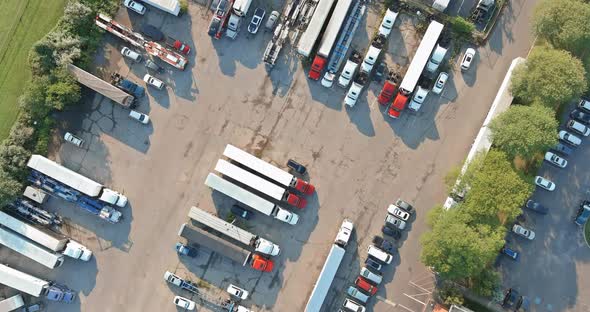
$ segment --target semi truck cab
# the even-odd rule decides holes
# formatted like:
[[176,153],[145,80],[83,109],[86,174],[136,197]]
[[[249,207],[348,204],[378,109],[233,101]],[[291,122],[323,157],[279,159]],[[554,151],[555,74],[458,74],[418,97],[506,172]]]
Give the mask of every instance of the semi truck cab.
[[307,182],[300,179],[294,177],[290,185],[290,187],[306,195],[310,195],[314,193],[315,191],[315,187]]
[[101,194],[99,199],[109,204],[113,204],[117,206],[122,208],[126,206],[128,201],[127,197],[117,192],[107,188],[104,188]]
[[307,202],[306,200],[288,192],[287,191],[282,199],[291,205],[292,205],[300,209],[302,209],[306,206]]
[[325,66],[327,62],[327,60],[321,56],[317,55],[314,59],[309,72],[308,74],[308,78],[318,81]]
[[297,214],[288,211],[277,206],[275,206],[276,210],[272,213],[274,218],[289,224],[293,225],[297,224],[299,217]]
[[398,118],[405,107],[408,101],[408,96],[404,94],[404,93],[400,91],[395,98],[388,111],[388,115],[393,118]]
[[254,269],[260,271],[266,272],[270,272],[272,271],[274,267],[274,263],[269,259],[267,259],[257,254],[254,254],[250,263],[250,266]]

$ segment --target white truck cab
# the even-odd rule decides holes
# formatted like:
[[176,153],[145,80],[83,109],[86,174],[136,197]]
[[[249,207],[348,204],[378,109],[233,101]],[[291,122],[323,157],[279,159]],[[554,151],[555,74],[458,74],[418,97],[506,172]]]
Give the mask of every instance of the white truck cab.
[[274,218],[289,224],[293,225],[297,224],[299,218],[297,214],[288,211],[279,207],[277,207],[278,209],[275,215],[274,214]]
[[339,86],[344,88],[348,87],[349,84],[359,65],[359,64],[349,59],[346,63],[340,75],[338,80],[338,84]]
[[417,112],[421,107],[424,102],[426,97],[428,94],[429,90],[425,89],[420,86],[418,86],[416,92],[415,90],[414,95],[412,98],[408,107],[409,109],[414,111]]
[[352,107],[355,105],[362,90],[363,86],[356,82],[353,82],[344,100],[344,104],[350,107]]
[[232,13],[229,18],[226,31],[226,36],[230,38],[231,39],[235,39],[237,36],[242,20],[242,18],[236,14]]
[[441,46],[437,44],[426,66],[427,71],[431,72],[432,73],[436,72],[436,71],[442,62],[447,52],[447,49],[442,47]]
[[79,243],[76,242],[72,240],[70,240],[67,244],[65,249],[62,253],[67,256],[75,259],[79,259],[84,261],[88,261],[91,259],[92,255],[92,251],[87,248]]
[[380,54],[381,50],[381,48],[374,47],[372,44],[369,48],[361,66],[361,70],[365,72],[370,73],[375,64],[376,61]]
[[354,227],[353,223],[349,220],[348,219],[344,219],[334,242],[344,248],[347,244],[352,234]]
[[99,199],[105,202],[110,204],[114,204],[117,206],[122,208],[126,206],[128,201],[127,197],[117,192],[107,188],[103,188],[102,193]]
[[279,255],[280,251],[280,247],[277,245],[263,238],[258,237],[256,241],[255,248],[256,251],[263,253],[268,255],[275,256]]

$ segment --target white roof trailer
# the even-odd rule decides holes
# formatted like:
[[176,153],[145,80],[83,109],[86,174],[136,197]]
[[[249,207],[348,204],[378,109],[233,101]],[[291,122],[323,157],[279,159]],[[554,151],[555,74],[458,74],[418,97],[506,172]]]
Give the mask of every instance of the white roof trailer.
[[350,7],[352,3],[352,0],[338,0],[335,8],[327,27],[323,37],[320,43],[320,47],[317,54],[325,58],[328,58],[331,52],[335,42],[346,18]]
[[20,220],[5,213],[0,210],[0,224],[29,239],[49,249],[57,252],[64,250],[69,240],[68,238],[63,236],[59,238],[56,236],[60,235],[56,233],[52,235]]
[[38,297],[43,293],[45,288],[49,286],[49,282],[27,274],[9,267],[0,263],[0,284],[2,284],[33,296]]
[[19,235],[3,227],[0,227],[0,244],[1,244],[33,260],[51,269],[61,266],[64,260],[62,255],[53,253],[22,236]]
[[334,278],[345,253],[345,249],[337,245],[333,245],[330,251],[322,269],[305,308],[305,312],[319,312]]
[[224,156],[245,166],[277,182],[286,187],[290,185],[294,178],[293,175],[281,169],[234,146],[228,143],[223,153]]
[[301,37],[298,43],[297,49],[298,53],[305,57],[309,57],[312,50],[314,46],[318,36],[321,30],[332,7],[334,0],[320,0],[309,23],[305,31]]
[[215,170],[224,175],[243,184],[248,186],[261,192],[277,200],[281,200],[286,190],[278,185],[245,170],[228,162],[227,160],[219,159],[216,165]]
[[159,9],[165,12],[169,13],[173,15],[178,16],[180,12],[180,5],[179,0],[143,0],[141,1]]
[[417,50],[405,75],[400,85],[400,89],[403,93],[408,94],[412,93],[423,71],[425,66],[429,59],[433,49],[436,44],[443,29],[444,25],[436,21],[432,21],[429,26]]
[[89,196],[96,197],[101,193],[103,186],[100,184],[71,170],[56,163],[40,155],[32,155],[27,165],[28,167],[69,186]]
[[275,205],[269,201],[262,198],[212,173],[209,174],[206,179],[205,184],[210,187],[264,214],[269,216],[272,215]]

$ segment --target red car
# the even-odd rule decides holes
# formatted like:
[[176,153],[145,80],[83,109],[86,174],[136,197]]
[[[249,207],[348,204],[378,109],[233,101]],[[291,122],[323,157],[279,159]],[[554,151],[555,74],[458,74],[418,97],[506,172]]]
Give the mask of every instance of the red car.
[[368,293],[368,294],[373,295],[377,292],[377,287],[373,285],[365,279],[363,277],[359,276],[355,281],[355,285],[359,288],[363,290]]
[[179,40],[170,37],[166,37],[166,45],[171,48],[185,55],[189,54],[191,49],[187,44]]
[[396,90],[396,86],[395,83],[391,82],[392,81],[387,80],[384,85],[378,97],[378,100],[379,104],[383,105],[387,105],[391,100]]

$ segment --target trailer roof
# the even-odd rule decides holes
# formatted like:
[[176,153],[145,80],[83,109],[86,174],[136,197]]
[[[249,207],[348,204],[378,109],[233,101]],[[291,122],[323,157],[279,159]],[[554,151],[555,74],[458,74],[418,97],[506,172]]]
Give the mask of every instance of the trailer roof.
[[338,0],[327,27],[322,39],[320,43],[320,47],[317,54],[325,58],[329,57],[330,53],[339,34],[344,22],[352,2],[352,0]]
[[275,206],[274,204],[226,180],[210,172],[206,179],[205,184],[210,187],[242,203],[267,215],[271,214]]
[[118,88],[103,80],[71,64],[68,64],[67,67],[68,70],[74,77],[79,83],[124,106],[129,106],[133,102],[134,98],[133,96],[126,93]]
[[246,245],[250,245],[253,239],[254,240],[256,236],[252,234],[209,213],[197,207],[192,206],[189,212],[188,216],[192,219],[202,224],[234,239]]
[[298,53],[306,57],[309,56],[314,46],[318,36],[332,7],[334,0],[320,0],[307,27],[305,31],[301,37],[297,45]]
[[58,251],[64,248],[67,241],[67,238],[63,236],[61,238],[57,238],[58,234],[56,233],[52,235],[21,220],[5,213],[5,212],[0,211],[0,224],[10,229],[19,234],[24,236],[41,245],[49,249],[54,251]]
[[444,25],[436,21],[432,21],[429,26],[422,40],[399,87],[408,93],[412,93],[421,75],[433,49],[444,27]]
[[235,245],[211,233],[199,228],[190,226],[186,223],[181,225],[178,235],[185,238],[190,242],[201,246],[229,258],[234,261],[244,265],[249,258],[251,253],[245,249]]
[[1,244],[51,269],[52,269],[60,265],[63,260],[63,255],[58,255],[40,246],[24,237],[21,236],[14,232],[0,226],[0,244]]
[[219,159],[216,165],[215,170],[224,175],[230,177],[230,178],[248,186],[277,200],[281,200],[286,190],[282,187],[230,163],[227,160]]
[[346,250],[336,245],[333,245],[330,251],[311,294],[306,306],[305,312],[321,311],[320,310],[327,294],[338,269]]
[[230,159],[239,163],[271,179],[285,186],[289,186],[294,177],[293,175],[267,162],[244,151],[230,144],[228,144],[224,150],[223,155]]
[[38,278],[12,268],[2,264],[0,264],[0,283],[33,296],[38,297],[42,292],[45,286],[49,284],[48,282]]
[[146,3],[168,13],[178,16],[178,15],[180,11],[180,4],[178,0],[142,0],[142,2]]
[[99,195],[103,187],[102,185],[69,169],[50,160],[40,155],[32,155],[27,165],[28,167],[56,180],[83,193],[89,196],[95,197]]

